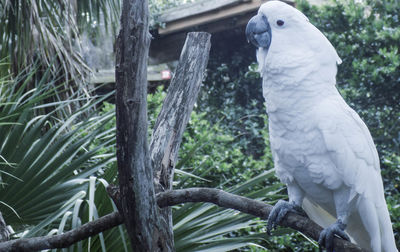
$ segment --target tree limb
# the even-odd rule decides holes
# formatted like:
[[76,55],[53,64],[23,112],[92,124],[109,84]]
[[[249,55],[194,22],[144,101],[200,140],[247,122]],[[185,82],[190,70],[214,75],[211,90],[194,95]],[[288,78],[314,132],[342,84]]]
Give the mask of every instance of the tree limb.
[[[157,204],[161,207],[171,206],[189,202],[205,202],[212,203],[221,207],[234,209],[264,219],[268,216],[272,208],[272,206],[260,201],[236,195],[216,189],[210,188],[192,188],[188,189],[174,190],[163,192],[157,194]],[[24,238],[0,243],[0,251],[31,251],[67,247],[77,242],[116,226],[123,223],[123,218],[119,213],[115,212],[88,223],[80,227],[60,235],[31,238]],[[308,218],[289,212],[280,225],[291,228],[301,232],[317,241],[322,228]],[[335,251],[352,252],[359,252],[364,251],[356,245],[341,239],[335,237],[334,242]]]
[[[232,194],[221,190],[210,188],[188,188],[190,189],[172,190],[157,194],[157,202],[160,207],[170,206],[190,202],[207,202],[212,203],[221,207],[234,209],[263,219],[266,219],[272,209],[272,206],[261,201],[256,200]],[[324,229],[310,219],[294,213],[288,213],[282,221],[281,226],[289,227],[293,229],[301,232],[307,236],[313,238],[314,240],[318,240],[320,232]],[[351,252],[357,252],[364,251],[361,248],[354,244],[339,238],[334,238],[334,251]]]
[[114,212],[93,221],[87,223],[75,229],[62,234],[51,236],[38,237],[30,238],[22,238],[5,242],[0,243],[0,251],[37,251],[47,249],[64,248],[68,247],[77,242],[85,239],[107,230],[118,225],[123,224],[123,218],[118,212]]

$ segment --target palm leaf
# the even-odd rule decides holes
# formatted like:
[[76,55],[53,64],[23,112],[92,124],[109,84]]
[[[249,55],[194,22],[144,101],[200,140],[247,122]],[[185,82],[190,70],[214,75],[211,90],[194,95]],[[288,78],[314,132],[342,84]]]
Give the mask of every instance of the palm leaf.
[[[105,168],[113,156],[105,154],[98,155],[99,150],[113,143],[102,129],[113,117],[112,112],[99,116],[93,114],[94,108],[107,97],[93,99],[70,115],[65,120],[53,118],[58,111],[66,112],[65,107],[70,105],[71,101],[46,103],[46,99],[54,94],[55,90],[45,81],[49,75],[44,74],[36,88],[29,90],[28,95],[20,90],[25,90],[26,82],[20,81],[36,73],[29,72],[37,69],[32,69],[14,78],[10,77],[0,81],[0,122],[7,122],[0,125],[0,154],[2,162],[0,162],[0,174],[2,185],[0,189],[0,200],[3,204],[0,208],[7,223],[23,236],[31,236],[51,232],[53,224],[59,224],[58,230],[64,230],[71,215],[67,214],[76,206],[78,202],[86,197],[89,178]],[[44,108],[51,109],[50,113],[42,114]],[[75,217],[75,226],[77,222]]]
[[[243,214],[235,210],[229,209],[222,209],[214,205],[206,203],[197,203],[195,204],[187,204],[173,208],[175,245],[177,251],[227,251],[252,246],[263,246],[257,245],[257,241],[268,240],[266,234],[251,235],[246,231],[251,230],[261,230],[265,226],[265,222],[246,214]],[[238,194],[246,193],[244,195],[251,198],[256,198],[260,200],[269,200],[269,195],[273,195],[282,190],[282,185],[264,186],[260,187],[264,182],[274,174],[272,169],[260,174],[260,175],[238,185],[227,189],[227,191]],[[262,189],[254,191],[249,190],[258,186]],[[290,229],[285,232],[290,233]]]

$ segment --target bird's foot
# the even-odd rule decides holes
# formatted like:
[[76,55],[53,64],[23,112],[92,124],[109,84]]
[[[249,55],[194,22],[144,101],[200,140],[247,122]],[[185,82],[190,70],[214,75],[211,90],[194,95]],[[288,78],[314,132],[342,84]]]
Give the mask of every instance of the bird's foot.
[[306,215],[303,209],[299,206],[293,203],[289,203],[289,202],[283,200],[279,200],[275,205],[271,211],[268,217],[267,224],[267,234],[271,235],[271,230],[275,228],[281,222],[288,212],[293,212],[301,215],[306,216]]
[[323,247],[327,248],[327,252],[333,252],[333,243],[334,237],[335,235],[344,239],[348,241],[350,241],[349,237],[344,231],[346,227],[346,223],[345,225],[341,220],[337,220],[335,223],[328,227],[323,230],[320,234],[318,242],[321,252]]

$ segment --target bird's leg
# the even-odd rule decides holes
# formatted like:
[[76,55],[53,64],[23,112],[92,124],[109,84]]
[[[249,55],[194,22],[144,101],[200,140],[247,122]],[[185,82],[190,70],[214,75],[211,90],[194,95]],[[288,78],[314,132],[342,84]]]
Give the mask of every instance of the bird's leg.
[[336,222],[331,225],[323,230],[320,234],[318,242],[321,250],[322,250],[322,246],[326,248],[328,252],[333,252],[333,240],[335,235],[344,239],[350,241],[349,236],[345,232],[346,227],[348,218],[353,208],[353,201],[349,200],[350,190],[346,187],[343,186],[342,188],[335,191],[333,197],[334,197],[336,212],[338,217]]
[[282,220],[288,212],[294,212],[306,216],[306,215],[301,206],[304,196],[303,190],[299,187],[295,181],[294,181],[287,185],[288,192],[289,198],[289,202],[283,200],[279,200],[275,205],[271,211],[268,217],[267,224],[267,233],[270,234],[271,230],[275,228]]
[[328,227],[323,230],[320,234],[318,242],[320,247],[320,250],[322,250],[322,246],[326,248],[328,252],[333,252],[333,240],[335,235],[336,235],[348,241],[350,241],[350,240],[349,236],[345,233],[346,224],[340,219],[338,219],[335,223]]

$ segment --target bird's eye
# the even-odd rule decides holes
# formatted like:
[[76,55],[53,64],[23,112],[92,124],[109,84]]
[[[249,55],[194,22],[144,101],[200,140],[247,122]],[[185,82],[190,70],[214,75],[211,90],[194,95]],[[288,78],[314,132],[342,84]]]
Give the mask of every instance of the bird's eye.
[[282,20],[277,20],[277,22],[276,22],[278,26],[283,26],[284,25],[284,21]]

